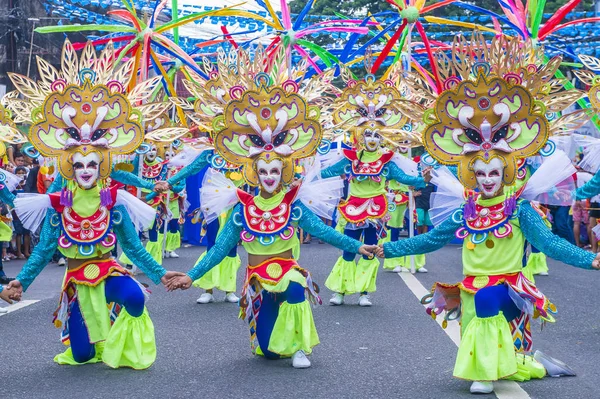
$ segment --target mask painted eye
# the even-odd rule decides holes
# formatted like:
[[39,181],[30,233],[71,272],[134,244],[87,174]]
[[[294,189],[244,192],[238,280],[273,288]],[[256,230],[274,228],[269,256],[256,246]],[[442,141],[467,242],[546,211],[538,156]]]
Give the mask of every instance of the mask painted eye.
[[466,135],[473,143],[478,144],[482,144],[483,140],[479,132],[473,129],[469,128],[468,128],[464,130]]
[[108,129],[99,129],[95,130],[91,138],[91,141],[95,141],[103,137],[107,130]]
[[387,109],[383,107],[379,109],[375,112],[375,116],[377,117],[380,117],[385,114],[386,110]]
[[493,142],[491,143],[496,143],[500,141],[501,139],[505,139],[507,136],[509,127],[510,126],[506,125],[504,126],[494,133],[494,135],[491,141]]
[[357,108],[357,112],[363,117],[367,117],[368,115],[368,111],[363,108]]
[[79,133],[79,130],[73,127],[70,127],[66,129],[67,134],[77,141],[81,141],[81,137]]
[[496,177],[500,176],[500,172],[498,170],[494,170],[490,172],[490,177]]
[[259,169],[258,174],[259,172],[259,175],[263,176],[267,176],[268,174],[267,170],[263,169]]
[[287,131],[283,131],[278,134],[277,135],[273,141],[273,145],[277,147],[284,143],[288,133]]
[[264,140],[259,136],[254,134],[252,134],[248,135],[249,138],[255,146],[259,147],[263,147],[266,144]]
[[271,175],[278,176],[280,175],[280,170],[276,168],[272,168],[274,169],[271,169]]
[[83,168],[83,164],[80,162],[76,162],[73,166],[74,169],[77,170],[81,169]]

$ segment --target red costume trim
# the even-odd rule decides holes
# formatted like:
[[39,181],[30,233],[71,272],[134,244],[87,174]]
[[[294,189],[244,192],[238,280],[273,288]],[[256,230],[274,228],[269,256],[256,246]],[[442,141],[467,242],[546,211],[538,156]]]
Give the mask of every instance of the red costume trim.
[[382,218],[386,215],[388,208],[388,204],[386,195],[383,194],[368,198],[360,198],[351,195],[349,198],[341,202],[339,206],[340,213],[349,223],[361,223],[368,219],[378,219]]
[[246,231],[260,235],[271,235],[279,233],[285,229],[290,223],[292,207],[298,192],[299,186],[295,186],[286,193],[281,203],[273,209],[267,211],[260,209],[256,203],[254,196],[238,189],[237,194],[238,198],[243,205],[243,210],[242,214]]
[[389,152],[383,153],[380,158],[375,161],[371,162],[364,162],[358,159],[358,155],[355,149],[344,149],[343,152],[345,157],[351,162],[352,172],[353,176],[376,176],[380,175],[382,171],[385,166],[393,157],[395,153]]

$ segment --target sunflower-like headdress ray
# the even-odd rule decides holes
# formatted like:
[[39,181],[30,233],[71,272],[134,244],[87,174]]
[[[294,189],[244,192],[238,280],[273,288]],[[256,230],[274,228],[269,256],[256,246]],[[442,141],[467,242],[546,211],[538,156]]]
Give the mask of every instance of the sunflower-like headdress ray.
[[9,76],[22,98],[8,98],[7,105],[15,114],[16,121],[31,124],[30,140],[36,150],[45,157],[58,159],[58,170],[68,183],[64,193],[65,203],[69,203],[71,191],[74,185],[73,157],[77,152],[85,156],[95,151],[100,156],[99,183],[102,201],[110,201],[106,182],[111,172],[114,158],[134,152],[144,139],[143,124],[151,121],[169,109],[170,102],[147,102],[162,78],[156,77],[135,85],[129,92],[128,85],[136,73],[132,59],[119,66],[114,63],[116,59],[111,42],[98,56],[91,43],[87,43],[79,57],[67,39],[62,52],[60,71],[41,58],[37,58],[40,80],[36,82],[22,75],[11,73]]
[[16,93],[12,92],[5,95],[0,102],[0,158],[4,157],[6,153],[6,143],[11,144],[19,144],[26,143],[27,139],[18,129],[12,118],[12,113],[5,106],[8,99],[16,97]]
[[555,57],[544,63],[543,50],[533,46],[531,42],[515,38],[496,37],[488,44],[479,32],[475,32],[469,42],[463,37],[456,37],[450,55],[440,52],[436,58],[439,73],[443,83],[443,91],[426,90],[413,84],[423,82],[416,76],[406,80],[407,90],[417,96],[417,100],[400,102],[399,107],[405,115],[421,109],[424,124],[423,143],[428,153],[441,164],[458,165],[458,177],[465,187],[473,189],[477,186],[472,166],[479,159],[487,163],[494,158],[499,158],[505,167],[503,181],[504,185],[512,185],[517,175],[518,160],[538,154],[548,155],[555,150],[548,139],[552,132],[559,132],[568,126],[585,121],[586,115],[582,112],[575,115],[556,116],[581,97],[582,93],[575,89],[565,89],[561,80],[553,78],[561,62],[561,57]]

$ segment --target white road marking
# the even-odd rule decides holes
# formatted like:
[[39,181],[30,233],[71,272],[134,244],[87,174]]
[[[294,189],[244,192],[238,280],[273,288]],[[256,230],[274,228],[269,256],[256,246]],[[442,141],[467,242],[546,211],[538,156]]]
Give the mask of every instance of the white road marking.
[[7,313],[0,313],[0,317],[5,315],[34,304],[40,301],[38,300],[22,300],[6,307],[5,308],[7,311]]
[[[530,396],[514,381],[503,380],[494,382],[494,392],[498,399],[530,399]],[[411,291],[419,300],[430,292],[419,281],[412,273],[401,272],[397,273]],[[460,342],[460,327],[458,322],[449,322],[447,328],[443,330],[456,345],[458,346]],[[443,317],[437,317],[436,322],[441,326],[443,321]]]

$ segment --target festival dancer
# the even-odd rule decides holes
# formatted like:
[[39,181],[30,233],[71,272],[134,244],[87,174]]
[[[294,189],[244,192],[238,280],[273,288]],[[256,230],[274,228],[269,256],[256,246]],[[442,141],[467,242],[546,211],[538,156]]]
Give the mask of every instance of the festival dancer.
[[[347,87],[336,101],[334,107],[333,118],[335,123],[350,126],[353,136],[354,148],[343,151],[344,158],[335,164],[323,170],[321,175],[325,178],[335,176],[348,175],[350,180],[348,197],[340,203],[338,211],[345,224],[344,234],[355,239],[362,239],[367,244],[376,244],[385,234],[385,221],[388,211],[388,201],[386,195],[386,181],[393,181],[418,188],[425,186],[424,179],[404,173],[401,165],[407,163],[403,157],[385,149],[382,145],[399,131],[408,121],[394,106],[402,98],[393,80],[377,81],[373,75],[368,74],[363,82],[347,79]],[[343,305],[345,295],[360,293],[359,306],[372,306],[369,294],[376,291],[376,279],[380,260],[363,257],[355,264],[355,253],[345,252],[337,261],[324,284],[334,293],[329,302],[332,305]]]
[[26,228],[34,232],[43,222],[40,241],[16,279],[8,285],[17,292],[12,297],[17,300],[49,262],[57,248],[68,260],[68,267],[53,324],[62,330],[62,340],[70,347],[54,359],[56,363],[73,365],[102,362],[113,368],[124,367],[143,369],[150,367],[156,358],[154,328],[145,306],[147,290],[109,255],[117,240],[123,250],[147,275],[156,285],[180,273],[166,271],[145,251],[138,238],[135,227],[149,226],[154,219],[154,211],[133,196],[108,184],[114,162],[119,162],[122,156],[132,153],[143,141],[142,115],[150,120],[158,115],[151,110],[161,108],[160,104],[134,107],[140,98],[153,90],[160,82],[144,82],[145,88],[126,93],[130,80],[136,77],[130,61],[117,70],[112,43],[97,57],[91,42],[87,42],[80,60],[68,39],[63,48],[62,70],[58,71],[39,58],[41,82],[37,83],[21,75],[11,74],[10,78],[24,98],[7,104],[19,107],[21,117],[31,124],[30,137],[33,146],[46,158],[55,158],[63,185],[60,193],[20,196],[14,201],[17,214]]
[[[173,186],[157,195],[155,190],[141,189],[141,196],[149,205],[155,209],[156,219],[148,233],[148,241],[146,245],[146,249],[159,264],[162,264],[163,254],[164,229],[163,224],[167,222],[167,242],[169,242],[169,233],[172,234],[170,247],[175,247],[177,238],[179,233],[179,195],[185,188],[185,181]],[[166,181],[169,173],[168,161],[164,159],[165,149],[162,143],[152,140],[145,140],[149,150],[142,157],[141,164],[142,178],[149,183],[153,188],[160,182]],[[138,156],[134,162],[134,170],[138,169],[140,161],[140,156]],[[125,256],[120,259],[124,263],[130,263]],[[172,219],[168,220],[168,215],[176,215]],[[167,196],[170,196],[169,201],[167,201]]]
[[[245,282],[240,302],[241,310],[240,315],[249,322],[253,353],[272,359],[291,357],[294,368],[307,368],[312,364],[306,356],[319,341],[309,301],[319,302],[318,289],[309,272],[301,267],[293,256],[293,250],[298,244],[297,227],[346,251],[367,256],[376,246],[369,247],[326,226],[319,217],[331,217],[343,188],[343,182],[340,178],[317,179],[319,171],[311,172],[302,184],[293,183],[296,161],[313,155],[321,141],[322,131],[318,107],[307,104],[306,98],[315,98],[323,89],[323,85],[301,85],[306,91],[299,95],[299,84],[292,80],[276,85],[267,85],[277,80],[263,73],[256,76],[257,89],[244,91],[233,95],[223,114],[215,119],[216,131],[214,135],[215,150],[227,161],[242,166],[243,175],[248,184],[258,188],[258,196],[240,190],[220,173],[208,171],[203,183],[202,194],[202,209],[208,221],[213,220],[226,209],[233,207],[232,214],[222,231],[217,242],[206,255],[185,277],[175,278],[169,282],[170,288],[189,288],[194,280],[198,279],[224,259],[241,238],[242,244],[249,253]],[[287,68],[281,67],[276,70],[286,72]]]
[[512,190],[520,161],[536,154],[548,155],[546,147],[549,135],[554,128],[546,117],[546,106],[560,112],[579,97],[577,90],[562,90],[560,96],[549,96],[544,87],[558,87],[552,80],[561,58],[554,58],[544,65],[530,43],[496,37],[490,47],[500,51],[490,52],[482,36],[475,36],[471,43],[462,41],[454,44],[461,47],[460,57],[438,60],[445,71],[455,71],[459,76],[445,76],[444,87],[427,119],[423,139],[427,152],[440,163],[458,166],[458,182],[448,170],[439,169],[431,181],[438,186],[439,197],[434,197],[431,211],[434,217],[445,220],[431,232],[409,239],[383,245],[385,257],[393,257],[433,251],[442,247],[456,236],[465,240],[463,247],[463,272],[466,278],[458,284],[437,283],[431,295],[423,299],[428,311],[433,317],[446,309],[446,320],[460,317],[462,335],[454,370],[454,377],[472,381],[471,393],[489,393],[493,391],[493,382],[503,378],[522,380],[543,377],[547,372],[542,366],[549,359],[540,357],[542,363],[516,352],[530,353],[531,349],[530,319],[539,317],[546,321],[554,321],[555,306],[521,273],[525,239],[551,257],[583,269],[600,268],[600,263],[595,256],[552,234],[537,211],[529,201],[552,190],[554,186],[572,175],[574,168],[566,155],[558,153],[548,157],[520,190]]

